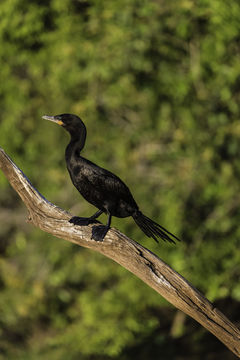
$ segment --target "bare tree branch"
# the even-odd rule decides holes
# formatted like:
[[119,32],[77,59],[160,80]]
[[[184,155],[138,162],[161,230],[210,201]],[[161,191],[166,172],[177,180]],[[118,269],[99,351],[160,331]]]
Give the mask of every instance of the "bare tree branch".
[[72,217],[69,213],[52,204],[48,201],[35,189],[27,178],[23,173],[13,162],[0,147],[0,167],[12,186],[19,195],[25,204],[29,212],[29,216],[28,221],[32,223],[44,231],[51,233],[55,236],[85,247],[92,249],[105,255],[121,265],[130,271],[155,290],[177,308],[193,318],[213,334],[221,341],[236,355],[240,358],[240,330],[229,320],[195,288],[191,284],[155,255],[151,252],[115,229],[110,229],[103,242],[97,242],[91,239],[91,225],[82,227],[71,224],[67,221]]

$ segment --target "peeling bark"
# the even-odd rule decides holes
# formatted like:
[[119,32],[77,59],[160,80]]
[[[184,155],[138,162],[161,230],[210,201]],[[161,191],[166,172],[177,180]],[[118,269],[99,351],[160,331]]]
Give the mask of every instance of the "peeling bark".
[[45,199],[33,186],[24,174],[0,147],[0,167],[11,185],[19,195],[26,206],[29,213],[28,221],[37,227],[55,236],[96,251],[105,255],[130,271],[155,290],[177,308],[193,318],[218,338],[223,343],[236,355],[240,358],[240,330],[228,319],[193,286],[184,278],[151,252],[139,244],[127,237],[116,229],[110,229],[105,237],[103,242],[97,242],[91,239],[91,229],[92,225],[82,227],[73,225],[67,221],[72,217],[69,213],[56,206]]

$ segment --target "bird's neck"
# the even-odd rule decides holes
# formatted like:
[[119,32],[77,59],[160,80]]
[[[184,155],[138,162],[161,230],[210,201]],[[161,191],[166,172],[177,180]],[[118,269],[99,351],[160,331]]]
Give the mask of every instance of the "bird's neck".
[[80,155],[80,153],[83,148],[85,144],[86,136],[86,130],[85,126],[77,129],[75,129],[71,131],[69,131],[71,136],[71,140],[66,149],[65,156],[66,160],[70,160],[73,158],[79,157]]

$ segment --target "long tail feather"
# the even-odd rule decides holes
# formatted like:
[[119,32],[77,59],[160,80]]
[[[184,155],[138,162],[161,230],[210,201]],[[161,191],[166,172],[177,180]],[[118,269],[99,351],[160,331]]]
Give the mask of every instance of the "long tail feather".
[[153,221],[149,218],[144,215],[139,211],[133,215],[133,217],[136,223],[147,236],[153,238],[157,243],[158,241],[157,237],[163,239],[161,240],[172,242],[170,243],[175,243],[175,240],[180,241],[180,239],[160,225]]

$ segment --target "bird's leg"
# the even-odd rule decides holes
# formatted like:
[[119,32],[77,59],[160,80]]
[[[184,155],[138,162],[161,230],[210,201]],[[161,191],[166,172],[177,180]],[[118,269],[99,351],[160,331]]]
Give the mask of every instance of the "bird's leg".
[[92,228],[92,237],[90,237],[96,241],[103,241],[103,240],[109,229],[111,224],[111,214],[108,214],[108,220],[106,225],[102,225],[94,226]]
[[93,223],[99,223],[99,221],[95,220],[104,212],[100,210],[98,210],[95,214],[88,218],[83,217],[79,217],[75,216],[70,219],[69,222],[74,224],[75,225],[86,226]]

